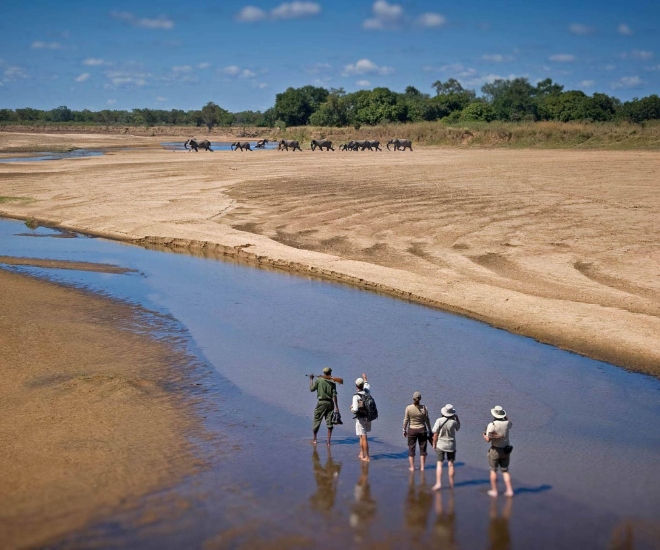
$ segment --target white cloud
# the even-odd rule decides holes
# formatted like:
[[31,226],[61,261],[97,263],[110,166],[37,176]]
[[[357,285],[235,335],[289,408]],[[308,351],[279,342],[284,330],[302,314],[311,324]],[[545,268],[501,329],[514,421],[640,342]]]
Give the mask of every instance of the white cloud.
[[51,42],[35,41],[30,45],[34,49],[47,49],[56,50],[64,48],[60,43],[56,42]]
[[89,74],[91,73],[84,72],[86,73],[82,73],[74,79],[77,82],[83,82],[89,79],[91,75]]
[[28,75],[26,71],[20,67],[16,66],[8,66],[3,72],[3,82],[11,82],[23,79],[27,79]]
[[578,23],[574,23],[569,26],[569,30],[572,34],[579,35],[588,35],[594,33],[595,29],[586,25]]
[[112,105],[116,104],[117,100],[115,99],[108,99],[107,102],[108,105]]
[[616,65],[612,64],[608,64],[604,66],[605,70],[611,71],[612,70],[616,69]]
[[594,80],[582,80],[579,85],[585,88],[593,88],[596,83]]
[[237,14],[236,19],[240,21],[247,22],[253,22],[263,20],[267,18],[267,12],[260,8],[252,6],[246,6]]
[[436,13],[428,12],[421,15],[418,20],[418,24],[424,27],[431,28],[443,27],[446,23],[446,19],[443,15]]
[[294,1],[283,3],[272,10],[271,11],[271,17],[275,19],[290,19],[308,17],[318,15],[321,11],[321,7],[318,3],[309,1]]
[[224,68],[222,70],[223,73],[231,77],[244,78],[253,78],[257,76],[257,74],[251,70],[245,68],[243,69],[236,65],[232,65]]
[[651,71],[655,71],[660,70],[660,65],[656,65],[654,66],[648,67],[644,70]]
[[390,4],[385,0],[377,0],[372,7],[372,13],[373,17],[364,21],[363,24],[363,28],[369,30],[382,30],[398,26],[403,20],[404,16],[402,7],[397,4]]
[[356,85],[360,87],[366,87],[370,86],[370,81],[365,79],[361,79],[356,82]]
[[305,71],[309,74],[319,74],[327,72],[331,70],[332,66],[327,63],[314,63],[316,64],[306,66],[304,67]]
[[652,51],[638,50],[630,50],[632,51],[620,53],[617,57],[623,59],[648,60],[654,57],[654,55]]
[[353,64],[349,64],[345,66],[343,71],[342,76],[372,74],[376,74],[384,76],[394,73],[395,71],[393,67],[385,66],[379,66],[368,59],[362,59]]
[[233,66],[228,66],[222,69],[222,71],[226,74],[230,76],[237,76],[240,72],[240,68],[235,65],[231,65]]
[[155,101],[159,103],[166,102],[168,101],[168,99],[162,96],[157,96],[155,99]]
[[260,89],[264,89],[268,88],[268,85],[269,84],[261,82],[263,83],[259,83],[257,87]]
[[203,63],[199,63],[197,66],[198,69],[206,69],[211,67],[211,63],[205,62],[201,62]]
[[113,11],[111,13],[111,17],[117,20],[128,24],[132,26],[150,29],[171,30],[174,26],[174,22],[165,15],[160,15],[157,17],[152,19],[146,18],[140,18],[129,12],[121,12]]
[[153,76],[151,73],[136,71],[131,71],[114,70],[110,71],[106,71],[105,75],[108,79],[110,81],[103,86],[107,89],[123,88],[126,89],[143,87],[148,84],[148,80]]
[[190,73],[193,71],[193,67],[189,65],[184,65],[182,66],[173,66],[172,68],[172,72],[175,73],[181,74],[182,73]]
[[506,62],[511,61],[515,58],[510,55],[496,54],[486,54],[482,56],[483,60],[491,62]]
[[318,2],[295,0],[290,2],[285,2],[270,10],[270,12],[255,6],[247,6],[240,10],[236,16],[237,20],[243,22],[253,22],[262,21],[267,19],[274,20],[295,19],[315,16],[321,13],[322,9]]
[[555,62],[572,62],[576,59],[574,55],[570,54],[556,54],[551,56],[550,55],[549,60]]
[[633,32],[631,28],[626,24],[624,23],[620,23],[617,28],[617,32],[621,35],[628,36],[633,34]]
[[88,58],[83,61],[83,65],[90,66],[98,66],[111,65],[111,63],[103,59],[97,58]]
[[637,76],[629,76],[627,77],[623,77],[616,81],[610,83],[610,89],[627,89],[640,87],[643,83],[642,79]]
[[464,66],[458,63],[452,64],[447,64],[439,66],[423,66],[422,69],[425,72],[433,73],[434,72],[443,72],[441,73],[450,72],[455,72],[464,70]]

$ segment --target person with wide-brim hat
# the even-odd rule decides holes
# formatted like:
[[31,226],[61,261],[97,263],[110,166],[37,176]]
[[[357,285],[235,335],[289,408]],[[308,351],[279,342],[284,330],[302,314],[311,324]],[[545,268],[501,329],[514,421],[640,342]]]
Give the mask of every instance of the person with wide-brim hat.
[[432,489],[437,490],[441,489],[441,483],[443,464],[446,455],[448,466],[449,485],[452,489],[454,486],[454,463],[456,455],[456,431],[460,430],[460,421],[453,405],[447,404],[441,410],[441,416],[436,421],[432,429],[433,437],[432,445],[436,452],[437,457],[436,474],[436,482]]
[[490,469],[490,478],[491,488],[487,493],[494,498],[498,495],[497,486],[497,470],[501,470],[503,479],[506,487],[505,496],[512,497],[514,493],[512,486],[509,468],[511,453],[513,448],[510,443],[509,432],[512,426],[512,422],[508,418],[506,411],[499,405],[490,410],[493,419],[487,426],[483,433],[483,437],[485,441],[490,443],[491,445],[487,455]]
[[331,378],[332,369],[326,366],[323,370],[323,375],[315,379],[314,375],[310,375],[310,392],[317,391],[317,404],[314,411],[313,424],[313,438],[312,443],[316,444],[317,440],[317,436],[322,420],[325,419],[327,430],[327,445],[330,445],[333,426],[333,412],[338,410],[336,383]]

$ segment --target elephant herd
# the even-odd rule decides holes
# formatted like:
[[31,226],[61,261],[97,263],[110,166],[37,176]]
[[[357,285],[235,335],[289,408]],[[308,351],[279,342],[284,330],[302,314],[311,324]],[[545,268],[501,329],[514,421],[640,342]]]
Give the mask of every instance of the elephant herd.
[[[375,151],[382,151],[381,145],[378,140],[352,140],[339,146],[339,151],[362,151],[366,150]],[[211,144],[208,140],[199,141],[192,138],[183,143],[186,150],[198,152],[200,148],[208,151],[212,151]],[[390,139],[386,145],[388,150],[391,150],[389,145],[393,145],[395,151],[404,151],[408,149],[412,152],[412,141],[408,139]],[[278,150],[294,151],[298,150],[302,151],[299,141],[295,140],[285,140],[283,139],[278,142]],[[330,140],[315,140],[311,140],[310,147],[312,151],[318,150],[335,151]],[[252,151],[250,142],[234,142],[230,145],[232,150],[245,150]],[[256,141],[255,148],[264,148],[269,141],[268,138]]]

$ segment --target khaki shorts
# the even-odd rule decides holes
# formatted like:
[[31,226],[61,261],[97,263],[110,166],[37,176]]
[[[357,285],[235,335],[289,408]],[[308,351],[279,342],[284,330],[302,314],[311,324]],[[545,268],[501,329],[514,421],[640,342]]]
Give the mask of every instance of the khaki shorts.
[[437,461],[442,463],[445,459],[445,455],[446,455],[447,461],[450,462],[454,462],[455,460],[456,455],[456,451],[451,452],[449,451],[443,451],[436,448],[435,450],[437,457]]
[[365,435],[371,431],[371,422],[364,419],[356,419],[356,435],[360,436]]
[[507,454],[504,453],[503,449],[494,447],[491,447],[489,450],[487,455],[489,464],[491,470],[496,471],[500,468],[502,472],[507,472],[509,466],[511,453]]

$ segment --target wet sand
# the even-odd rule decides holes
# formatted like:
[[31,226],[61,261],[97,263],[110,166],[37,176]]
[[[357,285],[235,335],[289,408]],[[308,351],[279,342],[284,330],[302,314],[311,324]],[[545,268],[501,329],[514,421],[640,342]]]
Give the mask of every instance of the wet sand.
[[189,356],[150,336],[153,330],[167,325],[129,305],[0,269],[0,362],[2,366],[0,439],[4,446],[0,458],[0,527],[2,548],[38,547],[120,510],[133,506],[139,497],[172,484],[202,467],[189,438],[202,433],[203,427],[194,410],[191,394],[181,390],[194,377]]
[[538,340],[638,371],[660,376],[660,350],[656,344],[660,328],[660,225],[659,152],[499,150],[419,148],[412,153],[254,152],[177,153],[160,149],[158,141],[184,141],[188,136],[149,138],[1,133],[0,150],[15,144],[37,148],[44,138],[51,143],[84,147],[145,143],[147,147],[133,151],[116,151],[103,157],[46,163],[0,164],[0,196],[32,200],[2,199],[0,214],[20,218],[32,217],[82,231],[119,239],[244,258],[277,268],[313,274],[384,292],[459,313]]

